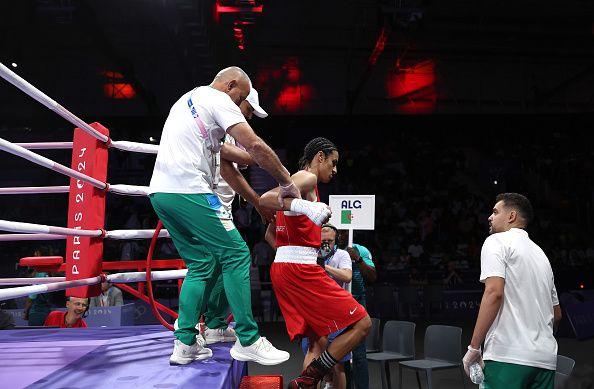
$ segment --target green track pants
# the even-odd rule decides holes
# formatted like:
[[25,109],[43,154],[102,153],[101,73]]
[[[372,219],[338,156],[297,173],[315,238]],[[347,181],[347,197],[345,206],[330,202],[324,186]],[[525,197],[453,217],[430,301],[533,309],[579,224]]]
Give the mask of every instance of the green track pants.
[[180,255],[186,264],[188,271],[180,292],[178,325],[179,329],[175,331],[175,337],[185,344],[192,345],[198,332],[195,327],[201,315],[221,273],[225,294],[236,322],[235,331],[242,346],[249,346],[259,339],[258,327],[252,315],[249,271],[250,265],[250,253],[246,244],[233,224],[231,216],[223,208],[216,194],[184,194],[156,193],[149,196],[155,211],[169,232]]
[[554,389],[555,371],[535,367],[516,364],[493,361],[485,361],[484,378],[483,389]]

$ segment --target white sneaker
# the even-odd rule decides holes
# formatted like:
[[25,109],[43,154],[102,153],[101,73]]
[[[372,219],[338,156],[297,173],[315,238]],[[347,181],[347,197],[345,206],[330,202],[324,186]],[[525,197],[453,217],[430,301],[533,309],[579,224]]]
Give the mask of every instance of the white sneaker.
[[177,339],[174,340],[174,349],[169,361],[171,365],[185,365],[195,361],[203,360],[212,357],[213,354],[211,349],[204,347],[205,341],[201,337],[197,337],[197,342],[190,346],[186,345]]
[[288,352],[276,349],[265,337],[260,337],[256,342],[249,346],[244,347],[240,343],[238,339],[230,350],[230,353],[233,358],[240,361],[252,361],[264,365],[276,365],[286,361],[290,358],[290,354]]
[[206,340],[206,344],[211,344],[221,342],[233,342],[237,340],[234,328],[228,327],[225,329],[219,328],[221,329],[211,329],[207,327],[206,328],[203,334]]

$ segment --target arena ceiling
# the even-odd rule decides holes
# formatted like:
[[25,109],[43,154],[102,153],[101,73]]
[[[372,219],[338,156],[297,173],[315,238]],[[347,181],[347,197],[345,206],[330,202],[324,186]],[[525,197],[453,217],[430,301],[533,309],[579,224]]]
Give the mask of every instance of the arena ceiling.
[[[197,85],[207,83],[220,67],[236,64],[247,69],[260,92],[265,107],[275,114],[331,114],[540,113],[592,112],[594,108],[594,49],[593,6],[590,0],[545,1],[477,0],[317,1],[207,0],[88,0],[32,0],[4,3],[0,9],[0,61],[18,65],[13,70],[77,113],[104,116],[162,116],[179,95]],[[40,108],[3,81],[0,85],[0,112],[4,115],[36,115]]]

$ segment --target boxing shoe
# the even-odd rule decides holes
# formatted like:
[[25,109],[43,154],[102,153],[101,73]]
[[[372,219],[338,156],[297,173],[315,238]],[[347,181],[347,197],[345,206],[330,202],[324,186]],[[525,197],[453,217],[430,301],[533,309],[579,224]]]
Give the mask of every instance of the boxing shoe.
[[302,372],[300,376],[288,383],[288,389],[315,389],[319,383],[329,371],[330,369],[324,367],[318,359],[311,362],[306,369]]

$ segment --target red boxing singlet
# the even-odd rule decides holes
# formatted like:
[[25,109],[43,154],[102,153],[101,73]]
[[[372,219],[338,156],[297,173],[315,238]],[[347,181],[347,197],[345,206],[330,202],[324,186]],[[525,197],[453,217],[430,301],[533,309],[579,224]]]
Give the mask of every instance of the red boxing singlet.
[[[294,213],[290,211],[277,211],[276,216],[276,247],[289,246],[297,246],[319,248],[321,245],[321,227],[312,222],[307,216]],[[315,188],[316,197],[316,201],[319,201],[319,195],[317,185]]]

